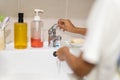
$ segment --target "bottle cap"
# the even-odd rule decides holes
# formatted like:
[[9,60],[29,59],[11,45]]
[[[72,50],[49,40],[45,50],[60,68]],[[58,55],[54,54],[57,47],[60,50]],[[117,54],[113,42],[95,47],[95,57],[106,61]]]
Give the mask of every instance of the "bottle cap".
[[39,13],[43,13],[44,11],[39,9],[35,9],[34,11],[35,13],[34,20],[39,21],[40,21],[40,18]]
[[23,23],[24,21],[23,16],[24,18],[24,13],[18,13],[18,22]]

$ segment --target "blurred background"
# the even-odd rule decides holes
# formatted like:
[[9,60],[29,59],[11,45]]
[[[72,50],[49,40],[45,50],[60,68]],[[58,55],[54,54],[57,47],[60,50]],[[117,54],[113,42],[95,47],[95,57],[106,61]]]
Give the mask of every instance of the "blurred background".
[[[24,21],[28,23],[28,38],[30,35],[30,30],[29,30],[31,25],[31,21],[32,21],[35,14],[34,13],[34,9],[36,9],[36,8],[44,10],[44,14],[41,14],[41,18],[43,19],[44,23],[44,40],[47,41],[48,37],[48,29],[54,24],[58,22],[56,21],[60,18],[66,18],[71,19],[72,23],[79,27],[86,27],[86,21],[88,17],[88,15],[95,0],[1,0],[0,5],[0,15],[7,16],[11,17],[11,20],[9,25],[6,30],[9,30],[6,32],[9,32],[7,38],[7,42],[12,41],[13,41],[13,34],[14,22],[17,22],[17,16],[18,12],[24,12]],[[58,30],[58,34],[62,35],[62,36],[63,40],[64,40],[80,36],[81,35],[78,35],[66,32],[61,32],[63,31]],[[65,34],[63,35],[61,34]]]

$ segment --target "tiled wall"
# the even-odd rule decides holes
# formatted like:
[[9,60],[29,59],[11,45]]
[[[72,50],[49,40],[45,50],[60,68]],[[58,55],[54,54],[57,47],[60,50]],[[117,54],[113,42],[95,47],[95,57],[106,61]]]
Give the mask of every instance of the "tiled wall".
[[[44,18],[56,18],[65,17],[71,18],[84,19],[86,18],[88,14],[92,4],[95,1],[93,0],[1,0],[0,3],[0,14],[12,16],[16,17],[17,16],[17,12],[19,11],[23,11],[25,14],[25,16],[30,17],[32,17],[34,13],[33,12],[34,9],[36,8],[43,9],[45,11],[44,16]],[[66,17],[66,10],[67,10],[67,14],[68,13]]]
[[[95,0],[1,0],[0,5],[0,15],[9,16],[11,17],[11,21],[8,27],[7,26],[7,30],[11,30],[9,31],[11,36],[7,37],[7,41],[10,41],[11,38],[13,41],[13,23],[17,21],[17,15],[18,11],[24,12],[25,16],[25,20],[28,24],[28,29],[31,29],[30,28],[30,22],[32,21],[34,14],[34,9],[37,8],[42,9],[44,10],[44,14],[42,14],[42,17],[44,21],[44,27],[45,37],[46,35],[45,40],[47,40],[47,35],[48,37],[47,33],[48,29],[54,24],[56,23],[59,18],[67,18],[71,19],[74,24],[78,26],[85,26],[85,22],[87,18],[92,5],[94,1]],[[65,32],[59,31],[58,29],[58,34],[64,34],[63,37],[63,39],[68,39],[73,37],[74,36],[79,37],[78,36],[78,35],[76,36],[76,35]],[[28,33],[30,33],[29,30],[28,30]]]

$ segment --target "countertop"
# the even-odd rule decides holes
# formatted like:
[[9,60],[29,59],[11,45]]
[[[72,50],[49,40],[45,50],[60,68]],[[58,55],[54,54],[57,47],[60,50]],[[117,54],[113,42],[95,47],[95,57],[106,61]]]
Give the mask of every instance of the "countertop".
[[29,46],[25,49],[20,50],[16,49],[14,49],[13,43],[9,43],[11,44],[6,45],[6,49],[1,51],[0,52],[0,80],[71,80],[70,75],[73,74],[72,70],[70,69],[66,63],[67,62],[60,62],[57,58],[53,56],[53,52],[57,50],[57,48],[51,48],[46,46],[42,48],[32,48]]

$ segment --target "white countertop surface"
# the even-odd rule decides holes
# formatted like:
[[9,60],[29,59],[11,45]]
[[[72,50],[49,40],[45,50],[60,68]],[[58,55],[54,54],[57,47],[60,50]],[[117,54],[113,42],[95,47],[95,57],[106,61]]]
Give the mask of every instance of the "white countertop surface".
[[53,56],[53,52],[57,50],[57,48],[51,48],[47,47],[39,48],[31,48],[29,45],[28,48],[20,50],[16,49],[14,49],[13,43],[9,43],[11,44],[6,45],[6,49],[2,51],[0,51],[0,80],[71,80],[69,74],[70,76],[73,72],[72,71],[65,62],[60,62],[57,58]]

